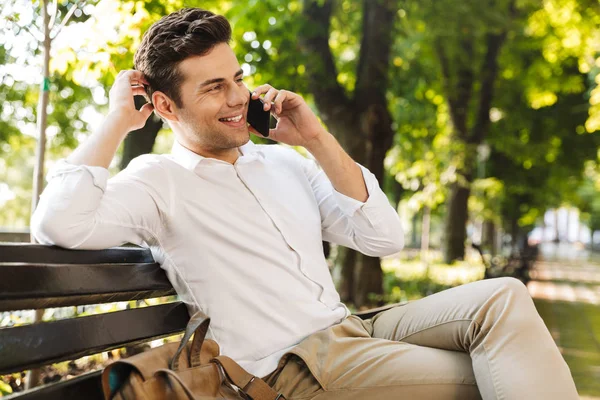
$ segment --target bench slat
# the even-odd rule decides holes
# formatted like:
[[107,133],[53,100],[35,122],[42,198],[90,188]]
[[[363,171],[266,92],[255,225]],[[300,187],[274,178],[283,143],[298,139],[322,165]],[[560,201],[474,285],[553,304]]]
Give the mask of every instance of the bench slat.
[[138,343],[175,334],[184,330],[189,319],[187,308],[182,302],[167,304],[57,321],[0,329],[0,375],[21,371],[52,363],[74,359],[131,344]]
[[8,400],[15,399],[22,400],[55,400],[74,399],[97,400],[103,400],[101,381],[101,371],[94,371],[67,380],[56,383],[38,387],[25,392],[19,392],[5,398]]
[[175,292],[159,264],[155,263],[119,264],[58,264],[34,263],[30,264],[11,262],[13,263],[0,263],[0,294],[0,311],[6,311],[90,304],[165,296],[175,294]]
[[154,261],[150,249],[135,247],[119,247],[102,250],[73,250],[52,246],[27,243],[12,243],[0,242],[0,262],[54,263],[57,264],[90,264],[113,263],[153,263]]

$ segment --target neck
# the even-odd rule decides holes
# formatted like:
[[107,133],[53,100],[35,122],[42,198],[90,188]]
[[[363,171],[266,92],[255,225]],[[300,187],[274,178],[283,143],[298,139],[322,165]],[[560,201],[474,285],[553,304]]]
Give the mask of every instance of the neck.
[[186,136],[179,133],[178,130],[173,128],[175,139],[180,145],[193,152],[205,158],[210,158],[220,160],[232,164],[236,162],[241,153],[239,146],[230,148],[222,149],[211,147],[202,146],[202,144],[195,141],[188,140]]
[[234,148],[222,150],[215,150],[213,149],[209,150],[201,148],[198,146],[190,147],[186,146],[188,149],[206,158],[211,158],[220,160],[232,164],[236,162],[240,154],[239,148]]

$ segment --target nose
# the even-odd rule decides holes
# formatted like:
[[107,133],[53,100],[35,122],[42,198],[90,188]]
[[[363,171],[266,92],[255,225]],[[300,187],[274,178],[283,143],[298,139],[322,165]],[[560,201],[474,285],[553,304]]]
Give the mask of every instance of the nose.
[[235,85],[228,91],[227,98],[227,105],[232,108],[239,107],[240,105],[244,105],[248,102],[249,98],[249,94],[248,90],[245,85]]

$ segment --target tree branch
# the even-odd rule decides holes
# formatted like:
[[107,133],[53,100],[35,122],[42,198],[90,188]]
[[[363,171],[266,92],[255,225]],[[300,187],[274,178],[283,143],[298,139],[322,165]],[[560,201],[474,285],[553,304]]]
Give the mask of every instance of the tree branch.
[[458,69],[457,85],[456,89],[457,97],[457,108],[456,112],[458,119],[458,123],[459,131],[466,137],[468,129],[467,125],[469,107],[472,94],[474,79],[473,65],[474,57],[474,40],[471,33],[467,33],[460,42],[460,49],[463,53],[458,55],[457,59]]
[[480,77],[481,75],[481,87],[479,95],[479,107],[477,111],[475,122],[468,141],[475,144],[481,143],[490,124],[490,119],[489,115],[494,93],[495,83],[498,71],[498,57],[503,43],[506,37],[506,31],[499,34],[490,34],[486,35],[486,42],[487,50],[481,68]]
[[387,104],[385,95],[388,88],[389,66],[390,53],[393,39],[394,21],[397,9],[397,0],[365,0],[363,4],[363,28],[357,72],[356,88],[354,99],[358,103],[372,104],[373,100],[381,104]]
[[456,131],[462,139],[466,140],[468,133],[467,125],[469,104],[471,99],[474,76],[472,68],[472,64],[474,55],[473,40],[471,34],[467,32],[460,40],[459,52],[455,57],[453,64],[457,66],[456,75],[456,79],[453,79],[451,65],[442,40],[438,37],[434,44],[441,65],[443,80],[443,85],[449,105],[449,111],[454,127]]
[[52,30],[53,27],[58,13],[58,0],[53,0],[53,9],[54,11],[49,23],[49,30]]
[[[498,73],[498,60],[501,48],[506,39],[509,27],[507,25],[501,32],[496,34],[488,33],[486,36],[486,53],[481,68],[480,77],[481,75],[481,87],[479,95],[479,108],[476,115],[474,125],[468,140],[469,143],[479,144],[482,142],[490,124],[489,114],[494,94],[495,83]],[[508,4],[507,22],[509,23],[519,16],[515,0]]]
[[350,111],[350,103],[343,89],[337,81],[337,71],[329,45],[330,20],[332,12],[334,0],[305,0],[303,12],[305,20],[305,25],[301,32],[301,44],[313,66],[307,69],[307,73],[309,80],[309,87],[314,96],[324,122],[328,125],[328,121],[338,119]]
[[434,42],[434,47],[440,63],[442,75],[442,80],[443,88],[449,104],[451,110],[454,108],[455,104],[454,94],[452,88],[452,80],[450,63],[444,47],[440,38],[438,37]]
[[[78,4],[73,4],[61,22],[61,23],[56,32],[52,38],[53,39],[57,37],[60,33],[61,31],[68,22],[72,16],[79,6]],[[83,1],[81,5],[82,10],[87,1]]]

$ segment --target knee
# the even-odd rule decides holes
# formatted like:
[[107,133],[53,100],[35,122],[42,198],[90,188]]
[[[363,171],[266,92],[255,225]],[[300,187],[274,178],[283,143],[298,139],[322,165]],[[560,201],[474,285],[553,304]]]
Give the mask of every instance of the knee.
[[535,310],[531,296],[525,284],[524,284],[518,279],[510,277],[494,278],[495,287],[495,292],[499,295],[498,298],[505,306],[518,308],[522,312],[528,309]]
[[497,284],[500,289],[509,293],[517,295],[525,295],[529,296],[528,290],[525,284],[521,281],[515,278],[511,277],[502,277],[500,278],[496,278],[492,280],[497,281]]

